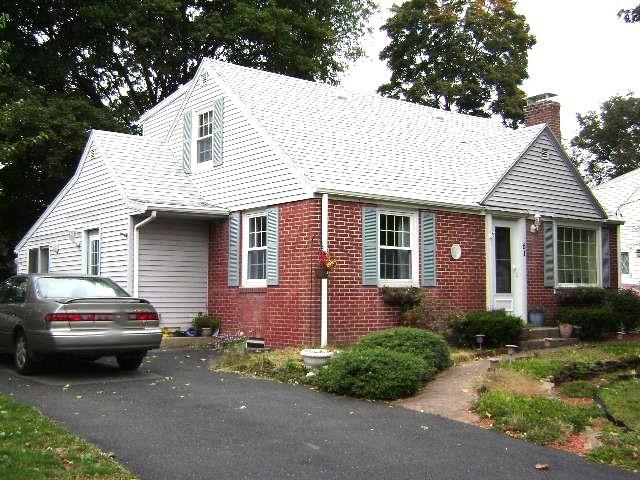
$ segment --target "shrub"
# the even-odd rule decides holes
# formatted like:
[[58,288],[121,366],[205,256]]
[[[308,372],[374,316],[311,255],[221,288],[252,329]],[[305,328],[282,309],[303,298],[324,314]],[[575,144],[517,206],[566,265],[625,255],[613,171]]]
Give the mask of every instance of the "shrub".
[[630,290],[622,289],[609,296],[608,302],[611,306],[613,313],[613,320],[615,324],[609,327],[617,329],[622,328],[627,332],[631,332],[640,326],[640,297]]
[[424,379],[436,374],[434,370],[429,371],[424,361],[418,356],[386,349],[380,347],[368,348],[361,347],[342,352],[334,357],[329,365],[320,369],[315,378],[316,386],[325,391],[345,395],[370,399],[378,399],[391,400],[411,396],[415,394],[421,386]]
[[382,298],[385,303],[399,306],[402,310],[407,309],[419,304],[424,295],[421,289],[416,287],[403,288],[393,287],[383,287],[382,292]]
[[200,312],[194,317],[192,324],[195,329],[210,328],[214,330],[218,329],[220,326],[220,320],[212,315],[207,315]]
[[485,336],[483,345],[487,347],[501,347],[508,344],[518,343],[523,327],[522,319],[509,314],[502,310],[495,311],[481,311],[471,312],[459,317],[452,323],[451,328],[453,340],[460,346],[476,346],[476,334],[484,334]]
[[401,327],[379,331],[364,337],[357,343],[357,348],[366,348],[379,347],[403,353],[409,353],[417,356],[423,359],[428,367],[437,371],[441,370],[451,365],[451,356],[449,347],[443,337],[435,333],[417,328]]
[[286,383],[299,384],[306,383],[308,371],[304,364],[292,359],[289,359],[274,371],[273,376],[276,380]]
[[613,310],[609,304],[596,307],[572,307],[563,309],[556,314],[556,320],[559,324],[564,323],[570,324],[581,327],[579,333],[580,339],[596,340],[601,339],[604,333],[610,331],[614,328]]
[[597,307],[604,304],[609,294],[607,290],[603,288],[593,287],[584,287],[578,288],[562,289],[558,290],[558,303],[560,306],[573,307]]

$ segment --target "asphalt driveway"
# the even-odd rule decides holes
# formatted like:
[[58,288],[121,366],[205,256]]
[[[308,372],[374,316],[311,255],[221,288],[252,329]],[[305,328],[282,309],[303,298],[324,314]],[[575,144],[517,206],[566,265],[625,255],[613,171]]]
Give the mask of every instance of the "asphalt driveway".
[[[159,352],[151,356],[140,372],[124,373],[105,360],[93,367],[84,365],[58,366],[34,378],[19,377],[12,372],[8,359],[0,359],[0,390],[23,402],[35,405],[48,416],[64,424],[73,432],[114,453],[118,459],[142,479],[287,479],[441,479],[635,479],[639,477],[610,467],[593,464],[564,452],[535,446],[490,431],[381,403],[371,403],[314,392],[306,388],[212,372],[207,368],[213,354],[187,350]],[[549,471],[535,470],[535,463],[549,463]]]

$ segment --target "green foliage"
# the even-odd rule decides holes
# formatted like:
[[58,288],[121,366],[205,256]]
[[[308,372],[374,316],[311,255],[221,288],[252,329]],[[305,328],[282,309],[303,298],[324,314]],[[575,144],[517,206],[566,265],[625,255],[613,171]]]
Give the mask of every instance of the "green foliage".
[[600,112],[591,111],[584,115],[577,114],[580,130],[577,136],[572,139],[571,144],[574,148],[574,161],[585,171],[587,179],[596,185],[634,170],[640,167],[640,98],[634,97],[630,93],[625,96],[614,96],[607,100],[601,105]]
[[307,376],[308,370],[306,366],[302,363],[293,359],[289,359],[274,371],[273,376],[275,379],[284,383],[297,384],[302,384],[307,383]]
[[587,381],[581,380],[578,380],[565,383],[560,387],[560,392],[565,396],[571,398],[589,398],[593,397],[597,390],[597,387],[593,384]]
[[404,353],[410,353],[423,359],[431,370],[439,371],[451,366],[451,353],[447,343],[440,335],[426,330],[414,328],[402,327],[398,327],[373,333],[360,339],[357,348],[364,348],[381,347],[386,349]]
[[214,316],[205,314],[200,312],[194,318],[193,323],[193,327],[197,329],[208,328],[215,330],[219,328],[221,323],[219,319]]
[[301,78],[335,83],[348,61],[363,55],[358,42],[375,7],[371,0],[284,1],[256,2],[245,0],[218,2],[160,0],[149,2],[126,0],[73,2],[66,0],[26,0],[3,3],[0,25],[0,187],[0,279],[14,272],[13,248],[71,176],[77,164],[90,128],[131,133],[137,117],[191,79],[204,56]]
[[627,380],[614,382],[603,386],[599,389],[599,393],[607,408],[614,417],[624,422],[627,426],[640,433],[640,379],[636,378]]
[[579,333],[579,338],[587,340],[596,340],[601,339],[604,333],[609,331],[613,331],[616,327],[613,316],[613,311],[610,305],[606,304],[598,307],[586,307],[566,308],[558,312],[555,318],[559,325],[563,323],[581,327]]
[[392,73],[390,82],[379,87],[379,92],[388,96],[447,110],[456,110],[463,113],[487,117],[493,114],[501,114],[506,124],[515,125],[522,121],[526,95],[519,87],[528,76],[528,51],[535,43],[535,37],[531,35],[525,17],[515,11],[515,2],[510,0],[495,2],[479,2],[472,0],[453,0],[446,2],[435,0],[411,0],[392,6],[392,14],[383,27],[391,41],[381,52],[380,58],[386,61]]
[[640,298],[632,290],[620,289],[614,294],[609,296],[608,302],[612,309],[613,317],[613,323],[611,326],[615,330],[622,329],[627,332],[631,332],[640,327]]
[[422,289],[415,287],[404,288],[394,287],[383,287],[382,292],[382,300],[388,304],[399,306],[403,310],[419,305],[424,295]]
[[601,415],[600,409],[595,405],[589,405],[575,406],[566,404],[559,400],[541,397],[529,397],[498,391],[491,391],[481,395],[476,402],[475,408],[480,415],[491,419],[494,423],[494,427],[503,431],[518,432],[526,439],[531,442],[543,445],[564,440],[571,432],[580,432],[590,423],[592,419]]
[[453,339],[458,345],[474,347],[477,345],[475,336],[478,334],[485,334],[483,346],[490,348],[497,347],[502,347],[508,344],[516,344],[519,340],[523,328],[522,319],[508,314],[502,310],[495,311],[481,311],[471,312],[457,318],[451,325],[451,330]]
[[378,347],[372,348],[358,348],[344,351],[334,357],[329,365],[320,369],[316,376],[315,382],[318,387],[328,392],[370,399],[378,399],[391,400],[411,396],[415,394],[421,386],[424,379],[436,372],[430,372],[422,359],[412,354],[399,352]]
[[24,479],[41,480],[58,478],[67,479],[93,479],[126,480],[134,478],[133,474],[113,460],[110,456],[93,445],[75,436],[45,417],[33,407],[20,404],[0,393],[0,424],[2,424],[0,450],[0,477],[4,480],[20,480]]
[[575,307],[596,307],[604,304],[608,295],[605,289],[597,287],[582,287],[578,288],[558,289],[558,303],[560,306]]

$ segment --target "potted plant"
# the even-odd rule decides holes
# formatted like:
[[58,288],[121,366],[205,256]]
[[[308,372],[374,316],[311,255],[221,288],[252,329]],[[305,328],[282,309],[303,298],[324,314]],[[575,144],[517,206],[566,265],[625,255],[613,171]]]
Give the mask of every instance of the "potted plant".
[[336,264],[336,262],[332,255],[329,251],[321,250],[320,249],[315,271],[316,278],[323,279],[328,278],[328,273],[334,271]]
[[211,336],[213,332],[218,330],[220,326],[220,320],[215,317],[211,315],[204,314],[201,312],[199,312],[194,319],[192,323],[195,330],[199,332],[201,336]]
[[573,332],[573,325],[566,323],[558,322],[558,325],[561,337],[566,339],[571,337]]
[[542,327],[544,324],[544,319],[546,311],[545,307],[539,306],[530,307],[529,314],[529,322],[532,327]]

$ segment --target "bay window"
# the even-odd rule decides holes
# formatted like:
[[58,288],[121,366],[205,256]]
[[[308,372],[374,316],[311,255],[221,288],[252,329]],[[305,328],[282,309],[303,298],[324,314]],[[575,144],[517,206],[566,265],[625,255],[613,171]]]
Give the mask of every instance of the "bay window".
[[564,226],[557,226],[556,250],[557,266],[557,280],[559,285],[598,285],[598,260],[597,233],[595,229]]

